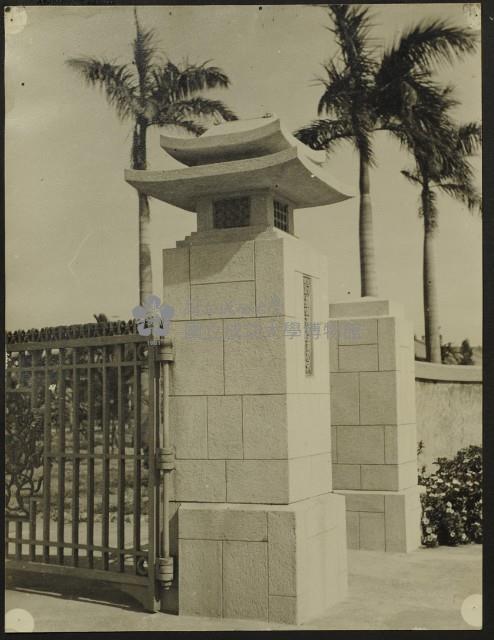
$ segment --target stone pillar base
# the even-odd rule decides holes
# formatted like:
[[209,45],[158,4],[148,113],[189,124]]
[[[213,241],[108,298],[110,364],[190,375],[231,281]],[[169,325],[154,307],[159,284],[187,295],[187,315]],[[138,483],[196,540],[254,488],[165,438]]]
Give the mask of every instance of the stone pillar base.
[[343,496],[330,493],[288,505],[204,503],[182,503],[178,512],[179,562],[179,614],[234,618],[249,618],[289,624],[300,624],[325,613],[327,609],[347,595],[347,578],[345,500]]
[[415,486],[408,489],[397,491],[372,491],[338,490],[337,493],[345,496],[346,504],[347,540],[348,548],[352,549],[375,550],[397,552],[408,552],[418,548],[421,544],[420,533],[421,529],[420,524],[421,515],[420,494],[422,490],[421,486]]

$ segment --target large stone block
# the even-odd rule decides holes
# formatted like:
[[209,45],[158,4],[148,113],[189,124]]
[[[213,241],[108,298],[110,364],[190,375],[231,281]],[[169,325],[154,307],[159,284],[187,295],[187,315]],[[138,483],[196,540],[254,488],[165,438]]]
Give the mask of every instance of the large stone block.
[[244,455],[245,459],[286,459],[288,454],[287,411],[287,395],[254,395],[250,396],[244,395],[243,400],[243,423]]
[[337,302],[329,305],[329,316],[332,318],[350,318],[376,316],[396,315],[403,318],[403,306],[399,303],[392,301],[370,297],[364,297],[353,301]]
[[328,493],[318,496],[304,502],[304,507],[300,506],[300,517],[299,519],[305,533],[305,537],[310,538],[321,533],[334,529],[336,527],[344,527],[345,523],[345,498],[341,495],[333,493]]
[[386,546],[386,551],[404,552],[408,552],[417,548],[420,546],[420,519],[421,515],[419,494],[418,487],[403,492],[385,496]]
[[306,568],[305,575],[308,580],[307,586],[302,592],[299,599],[306,620],[324,613],[327,609],[341,598],[339,579],[341,565],[339,555],[337,531],[333,529],[319,534],[307,539],[306,550]]
[[171,335],[175,352],[175,361],[171,368],[170,383],[170,395],[219,395],[224,393],[223,350],[223,320],[198,320],[197,321],[173,322]]
[[226,502],[226,485],[225,464],[225,460],[178,460],[176,463],[176,469],[173,475],[175,479],[175,500],[179,501]]
[[329,424],[330,426],[330,400],[329,393],[323,394],[289,394],[287,398],[288,420],[288,454],[290,458],[325,453],[329,452],[331,448]]
[[398,395],[398,423],[403,424],[416,423],[415,385],[415,381],[414,370],[409,367],[407,371],[404,367],[400,372],[398,378],[398,387],[397,391]]
[[297,592],[296,538],[296,515],[294,511],[273,511],[268,513],[268,544],[269,566],[269,595],[295,596]]
[[412,461],[400,464],[386,464],[382,465],[378,464],[368,465],[363,464],[361,467],[361,473],[362,489],[367,490],[384,490],[397,491],[411,487],[417,484],[417,466],[416,459]]
[[257,317],[268,316],[288,316],[285,301],[286,290],[290,285],[285,276],[284,251],[284,241],[280,238],[255,241],[255,265],[256,311]]
[[191,319],[221,318],[252,317],[256,315],[255,310],[255,293],[254,282],[234,282],[232,283],[223,283],[192,285],[190,294],[191,296]]
[[242,400],[241,396],[209,396],[207,400],[207,420],[208,442],[208,453],[210,459],[243,459],[242,428]]
[[349,464],[383,464],[385,461],[385,450],[384,427],[380,426],[337,426],[337,450],[338,463]]
[[337,430],[338,428],[339,427],[335,426],[330,428],[331,434],[331,446],[332,462],[333,464],[338,462],[337,455]]
[[385,522],[384,513],[378,513],[360,512],[359,517],[359,549],[385,551]]
[[359,513],[355,512],[347,511],[346,516],[347,543],[348,549],[359,549],[360,528],[359,521]]
[[309,496],[317,496],[331,491],[332,487],[332,465],[330,453],[324,453],[322,454],[310,456],[310,479],[311,483]]
[[379,424],[384,425],[397,424],[397,376],[396,372],[383,371],[381,372],[360,372],[360,424],[373,425]]
[[179,513],[179,537],[185,539],[203,539],[249,541],[267,541],[268,535],[267,512],[256,505],[244,505],[237,506],[221,504],[192,504],[182,503]]
[[233,618],[251,618],[262,620],[268,620],[268,562],[267,543],[261,542],[248,542],[227,541],[223,543],[223,616]]
[[286,361],[284,327],[284,318],[247,318],[235,320],[224,320],[225,342],[225,394],[277,394],[286,392]]
[[297,611],[298,607],[297,598],[294,596],[285,596],[269,595],[269,621],[278,623],[295,625],[298,624],[298,615]]
[[347,511],[356,512],[371,512],[384,513],[384,509],[385,505],[384,501],[385,497],[383,493],[364,491],[366,492],[354,491],[343,491],[341,492],[345,497],[345,502]]
[[378,318],[379,353],[379,370],[384,371],[388,370],[390,371],[399,369],[397,354],[398,347],[397,332],[397,319],[393,317]]
[[169,398],[170,408],[171,434],[172,445],[175,447],[175,454],[177,459],[207,459],[208,455],[207,442],[207,401],[206,396],[177,396]]
[[399,491],[399,484],[398,465],[374,464],[369,465],[362,465],[361,470],[361,488],[365,490],[380,490]]
[[234,503],[256,503],[287,504],[289,487],[288,474],[288,460],[233,460],[226,462],[227,476],[227,501]]
[[332,481],[331,474],[331,464],[330,453],[311,456],[307,456],[295,458],[289,460],[289,496],[290,502],[294,502],[325,493],[331,490]]
[[223,574],[222,557],[222,542],[207,540],[179,540],[180,565],[179,584],[179,614],[184,615],[193,615],[213,617],[219,617],[223,616],[222,597]]
[[361,472],[359,464],[339,464],[333,464],[332,468],[333,474],[333,489],[361,489]]
[[190,319],[190,281],[189,258],[189,248],[174,248],[163,250],[163,302],[173,307],[174,311],[173,320],[185,320]]
[[254,280],[254,242],[250,241],[243,242],[229,242],[213,244],[194,245],[190,247],[190,265],[191,283],[195,284]]
[[377,319],[348,319],[346,320],[338,320],[338,329],[339,345],[373,345],[377,344]]
[[338,371],[339,367],[339,359],[338,336],[338,320],[329,320],[327,324],[327,337],[329,341],[329,350],[330,372]]
[[411,461],[417,459],[417,436],[415,424],[405,424],[401,425],[395,425],[385,426],[385,464],[398,464]]
[[332,373],[330,378],[331,390],[331,425],[354,425],[359,424],[359,373],[339,373]]
[[378,371],[378,358],[377,345],[353,345],[351,346],[339,346],[339,371]]

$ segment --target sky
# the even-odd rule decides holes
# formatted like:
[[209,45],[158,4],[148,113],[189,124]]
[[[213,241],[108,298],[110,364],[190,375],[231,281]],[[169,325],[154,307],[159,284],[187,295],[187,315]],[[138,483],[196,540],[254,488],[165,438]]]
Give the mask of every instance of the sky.
[[[91,322],[95,313],[105,313],[111,319],[128,319],[138,299],[137,194],[123,179],[124,169],[130,166],[131,122],[120,122],[98,89],[88,88],[65,63],[68,58],[89,55],[123,62],[130,61],[134,27],[132,6],[31,6],[16,9],[6,27],[6,325],[8,330]],[[325,28],[330,22],[323,8],[309,5],[207,5],[199,6],[140,6],[138,10],[143,27],[153,27],[163,55],[175,62],[211,60],[228,74],[232,87],[209,95],[224,100],[240,119],[258,117],[268,112],[277,114],[286,128],[293,131],[316,117],[316,106],[322,90],[314,79],[322,73],[321,65],[337,52],[333,35]],[[379,296],[402,302],[418,336],[423,335],[422,273],[423,224],[418,215],[418,192],[399,172],[412,165],[410,157],[384,132],[374,138],[378,165],[370,172]],[[443,341],[457,343],[468,337],[473,345],[481,344],[482,324],[481,219],[447,196],[438,197],[437,281]],[[358,245],[358,198],[334,205],[295,212],[295,233],[327,256],[330,270],[330,297],[333,302],[360,296]],[[374,43],[378,51],[390,45],[408,26],[423,19],[439,17],[479,30],[480,7],[476,4],[429,4],[372,5]],[[161,252],[196,228],[195,215],[152,199],[152,250],[154,293],[162,295]],[[438,81],[455,84],[461,104],[454,113],[459,121],[481,120],[481,69],[480,52],[453,66],[437,69]],[[328,171],[340,181],[357,189],[357,158],[350,146],[340,146],[328,160]],[[178,165],[159,148],[159,129],[148,132],[148,164],[151,169],[173,169]],[[472,160],[480,187],[481,157]]]

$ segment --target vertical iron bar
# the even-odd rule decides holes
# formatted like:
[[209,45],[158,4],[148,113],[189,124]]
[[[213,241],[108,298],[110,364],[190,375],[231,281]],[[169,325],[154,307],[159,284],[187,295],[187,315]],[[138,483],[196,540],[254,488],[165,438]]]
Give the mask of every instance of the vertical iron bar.
[[[102,347],[103,354],[102,383],[102,410],[103,432],[103,457],[102,461],[103,465],[102,512],[102,547],[109,548],[109,490],[110,454],[109,445],[110,443],[108,407],[108,395],[107,364],[108,350],[106,346]],[[103,554],[103,570],[109,570],[109,553],[104,551]]]
[[[134,551],[139,551],[141,546],[141,462],[139,457],[141,449],[141,369],[137,364],[138,356],[138,344],[134,342],[133,349],[134,364],[133,373],[134,379],[133,398],[134,420],[134,466],[133,505],[133,543]],[[134,555],[134,565],[137,570],[137,564],[138,556]]]
[[[87,552],[88,564],[89,568],[94,568],[94,555],[93,551],[94,537],[94,471],[95,467],[94,454],[94,399],[93,376],[93,371],[92,367],[88,367],[87,373],[88,379],[88,395],[87,399],[88,405],[87,446],[87,494],[86,498],[87,502],[87,543],[88,547]],[[89,347],[88,354],[89,365],[92,363],[93,354],[93,350]]]
[[73,349],[73,386],[72,401],[73,405],[72,428],[73,469],[72,488],[72,556],[73,566],[77,567],[79,563],[79,552],[77,546],[79,542],[79,504],[80,482],[80,457],[79,459],[80,447],[79,416],[79,384],[80,380],[79,371],[76,367],[78,350],[75,346]]
[[16,541],[15,546],[15,560],[22,560],[22,542],[21,544],[22,537],[22,520],[18,518],[15,522],[15,537]]
[[57,549],[57,559],[59,564],[64,564],[64,517],[65,495],[65,457],[66,453],[65,448],[65,380],[63,366],[64,349],[60,347],[59,354],[58,385],[59,396],[58,401],[59,422],[58,455],[58,486],[57,537],[58,546]]
[[29,537],[30,541],[29,552],[29,557],[30,561],[35,561],[36,557],[36,545],[33,543],[36,539],[36,528],[37,506],[37,501],[35,497],[30,500],[29,523]]
[[158,389],[158,377],[157,373],[159,370],[155,358],[155,347],[150,345],[148,348],[148,357],[147,370],[149,390],[148,421],[148,463],[149,467],[148,480],[148,570],[150,585],[153,589],[154,600],[157,600],[155,571],[156,559],[156,544],[158,539],[157,532],[157,514],[156,514],[158,503],[156,489],[156,470],[155,459],[157,424],[157,415],[159,418],[159,411],[158,400],[159,396],[156,392]]
[[50,560],[50,548],[49,544],[50,536],[51,504],[51,405],[50,377],[49,372],[49,357],[51,350],[46,348],[45,355],[45,391],[44,432],[43,467],[43,543],[43,562],[48,563]]
[[[162,487],[161,528],[161,557],[165,558],[169,558],[169,503],[168,501],[170,493],[170,472],[166,470],[163,472]],[[162,389],[162,401],[161,440],[161,445],[166,451],[170,450],[169,415],[169,363],[165,361],[161,363]]]
[[125,479],[125,429],[123,411],[123,377],[122,364],[124,357],[123,345],[118,345],[117,350],[118,365],[117,366],[117,404],[118,426],[118,453],[118,479],[117,502],[117,546],[119,551],[118,558],[118,571],[123,572],[125,568]]

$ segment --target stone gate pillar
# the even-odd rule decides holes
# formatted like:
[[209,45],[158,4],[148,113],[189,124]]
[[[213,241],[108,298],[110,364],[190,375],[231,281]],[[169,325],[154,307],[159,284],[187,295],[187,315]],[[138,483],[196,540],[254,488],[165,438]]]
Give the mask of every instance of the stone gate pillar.
[[414,345],[412,325],[404,318],[402,307],[393,302],[372,298],[364,298],[356,301],[330,304],[330,356],[333,489],[346,497],[348,547],[355,549],[368,549],[407,552],[420,546],[420,491],[417,485],[418,475],[415,405]]
[[293,235],[293,209],[337,202],[348,197],[327,178],[293,138],[281,130],[278,119],[263,119],[252,122],[223,124],[192,140],[162,138],[162,145],[173,157],[192,166],[169,172],[128,172],[127,180],[143,191],[198,214],[198,231],[163,253],[163,301],[174,307],[171,335],[176,353],[170,381],[171,428],[176,455],[174,498],[176,507],[176,548],[178,555],[178,613],[299,623],[325,613],[327,608],[345,596],[347,583],[345,497],[332,493],[329,376],[329,340],[316,329],[327,321],[328,272],[325,259]]

